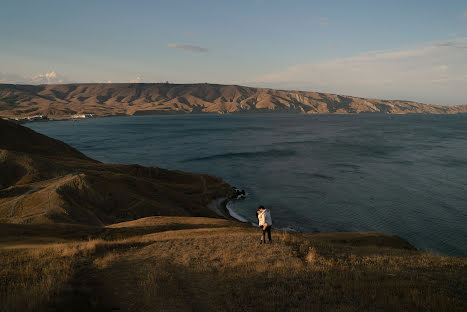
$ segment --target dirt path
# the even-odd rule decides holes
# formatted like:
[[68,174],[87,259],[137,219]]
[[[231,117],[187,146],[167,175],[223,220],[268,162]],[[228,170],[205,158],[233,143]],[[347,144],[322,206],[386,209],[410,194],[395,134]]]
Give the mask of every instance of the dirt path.
[[7,218],[11,218],[14,216],[15,208],[20,205],[21,205],[22,200],[28,195],[40,190],[44,188],[43,186],[38,186],[40,187],[36,187],[29,190],[27,192],[12,200],[2,204],[2,206],[5,205],[11,204],[9,215],[8,214]]
[[[22,194],[15,197],[15,198],[0,204],[0,207],[4,207],[10,205],[8,214],[5,218],[11,219],[15,217],[15,214],[19,207],[21,209],[22,202],[29,196],[35,193],[45,189],[50,188],[48,191],[48,206],[42,210],[47,210],[47,208],[50,208],[50,192],[56,191],[59,186],[67,182],[76,176],[76,174],[68,174],[63,176],[35,183],[28,184],[15,186],[16,187],[32,187]],[[46,211],[38,213],[38,215],[46,213]]]

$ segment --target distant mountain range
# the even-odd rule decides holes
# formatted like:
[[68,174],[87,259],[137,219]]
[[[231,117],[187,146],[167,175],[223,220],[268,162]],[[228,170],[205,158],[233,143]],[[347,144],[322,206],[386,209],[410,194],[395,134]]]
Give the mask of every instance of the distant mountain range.
[[235,113],[280,112],[315,114],[337,113],[341,114],[354,113],[384,113],[395,114],[418,113],[444,114],[467,113],[467,105],[447,106],[425,104],[409,101],[372,99],[316,92],[277,90],[273,89],[245,87],[236,85],[200,84],[138,83],[82,83],[78,84],[28,85],[0,84],[0,117],[21,118],[36,115],[45,115],[51,118],[72,118],[89,114],[100,116],[189,113]]

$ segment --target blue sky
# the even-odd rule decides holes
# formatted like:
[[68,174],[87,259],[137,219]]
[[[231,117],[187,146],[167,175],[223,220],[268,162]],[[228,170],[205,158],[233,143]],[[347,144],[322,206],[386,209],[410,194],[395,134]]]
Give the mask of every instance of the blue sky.
[[290,89],[312,90],[367,97],[413,100],[436,104],[467,104],[467,1],[270,1],[266,0],[232,1],[65,1],[42,1],[2,0],[0,14],[0,82],[25,83],[96,82],[155,82],[168,81],[176,83],[206,82]]

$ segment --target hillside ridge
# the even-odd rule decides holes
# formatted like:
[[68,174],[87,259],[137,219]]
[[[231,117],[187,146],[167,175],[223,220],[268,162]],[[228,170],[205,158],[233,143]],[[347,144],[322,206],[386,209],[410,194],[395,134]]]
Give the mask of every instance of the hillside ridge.
[[73,84],[25,85],[0,84],[0,116],[6,118],[23,118],[35,115],[44,115],[50,118],[78,118],[87,115],[104,116],[187,113],[242,113],[271,112],[317,114],[337,113],[341,114],[354,113],[384,113],[395,114],[418,113],[443,114],[467,113],[467,105],[447,106],[424,104],[411,101],[373,99],[317,92],[280,90],[264,88],[258,88],[235,85],[226,85],[202,83],[191,84],[149,83],[79,83]]

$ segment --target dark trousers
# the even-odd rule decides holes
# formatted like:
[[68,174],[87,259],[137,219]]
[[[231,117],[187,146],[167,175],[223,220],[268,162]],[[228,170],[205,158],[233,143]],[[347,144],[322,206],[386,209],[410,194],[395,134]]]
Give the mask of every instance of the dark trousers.
[[267,226],[266,229],[262,229],[262,239],[265,243],[265,235],[267,231],[269,241],[272,241],[271,236],[271,227],[273,226]]

